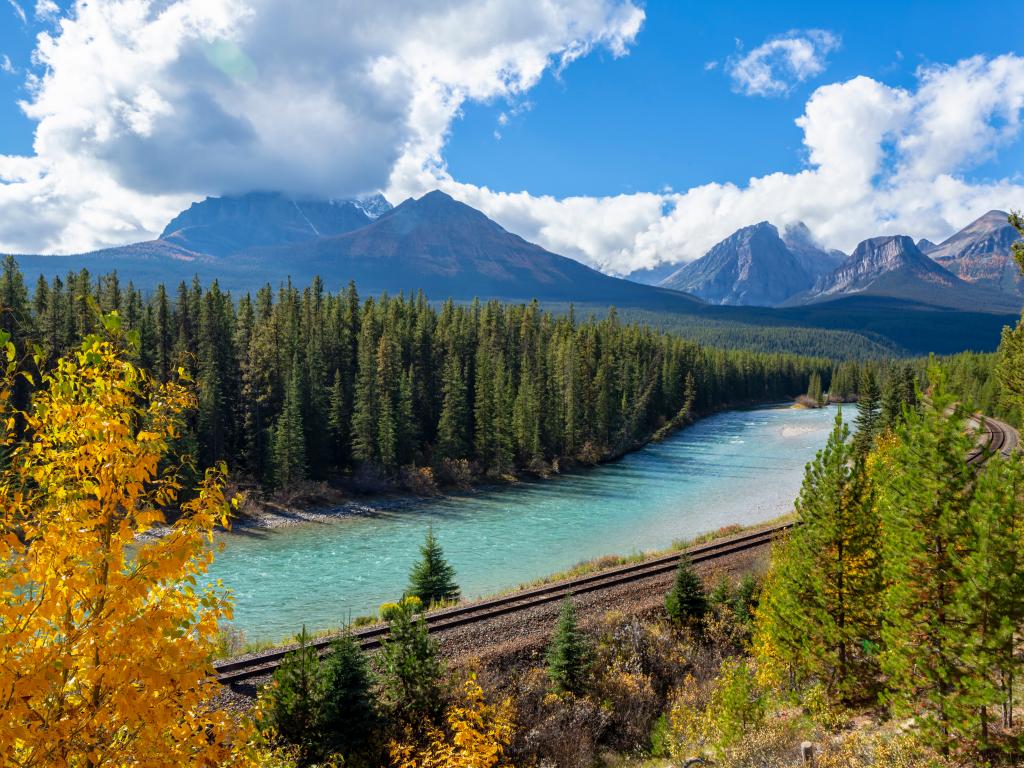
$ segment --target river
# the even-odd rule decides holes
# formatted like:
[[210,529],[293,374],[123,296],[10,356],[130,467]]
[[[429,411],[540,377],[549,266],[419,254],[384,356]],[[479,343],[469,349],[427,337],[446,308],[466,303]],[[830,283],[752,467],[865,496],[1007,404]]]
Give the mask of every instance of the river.
[[342,625],[355,616],[374,613],[380,603],[396,599],[406,586],[408,573],[428,527],[432,525],[466,597],[481,596],[523,583],[603,554],[622,554],[668,547],[672,542],[734,523],[753,524],[788,512],[799,489],[805,465],[824,444],[837,410],[833,407],[813,410],[779,407],[725,412],[708,417],[663,442],[650,445],[615,462],[557,477],[435,500],[426,500],[394,510],[255,533],[222,535],[225,546],[210,571],[235,593],[235,625],[251,641],[285,639],[304,625],[311,631]]

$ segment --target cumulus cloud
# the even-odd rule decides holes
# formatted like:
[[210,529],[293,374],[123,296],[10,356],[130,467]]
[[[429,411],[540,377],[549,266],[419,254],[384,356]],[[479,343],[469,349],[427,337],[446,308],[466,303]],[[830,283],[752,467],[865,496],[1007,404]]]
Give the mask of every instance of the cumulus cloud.
[[[385,20],[373,4],[346,4],[343,10],[329,0],[308,0],[301,9],[283,0],[80,0],[50,33],[41,33],[34,57],[42,71],[29,82],[33,94],[21,107],[37,124],[33,158],[0,156],[0,247],[19,250],[69,251],[127,239],[158,229],[183,201],[199,196],[271,188],[293,193],[347,197],[381,189],[392,176],[444,165],[441,155],[451,124],[467,101],[513,100],[537,83],[547,68],[561,69],[598,46],[624,56],[639,30],[645,14],[629,0],[407,0],[390,4]],[[31,226],[18,214],[34,205],[40,212]],[[109,200],[96,200],[98,189],[111,193]]]
[[991,59],[974,57],[950,66],[921,68],[916,90],[898,89],[864,76],[816,88],[796,123],[802,129],[808,167],[796,173],[775,173],[751,179],[744,185],[711,183],[680,192],[645,193],[610,197],[556,198],[504,193],[460,183],[445,173],[426,172],[394,190],[398,196],[417,194],[437,184],[454,196],[485,211],[508,228],[551,249],[618,275],[649,267],[692,260],[742,226],[768,219],[780,227],[802,220],[825,246],[849,251],[866,236],[903,233],[938,241],[988,210],[1024,206],[1024,187],[1016,176],[984,182],[969,182],[963,174],[1020,138],[1020,118],[1024,103],[1024,57],[1006,55]]
[[546,71],[562,69],[599,46],[618,56],[629,52],[645,16],[630,0],[409,0],[393,3],[385,24],[372,7],[338,13],[335,2],[309,0],[301,14],[282,0],[83,0],[39,38],[25,112],[37,122],[33,156],[0,156],[0,252],[70,252],[153,237],[175,213],[203,195],[266,189],[341,197],[382,190],[393,203],[441,187],[527,239],[613,273],[692,260],[739,227],[767,219],[782,227],[803,220],[824,245],[850,251],[863,237],[896,232],[938,241],[990,208],[1024,207],[1024,187],[1016,176],[971,182],[970,171],[1020,140],[1024,90],[1024,58],[1012,54],[921,68],[914,88],[896,88],[866,76],[821,86],[809,97],[798,120],[807,165],[797,173],[772,173],[741,184],[708,184],[679,192],[668,189],[604,197],[555,197],[475,186],[451,177],[443,153],[453,123],[469,101],[505,101],[506,121],[529,106],[527,94]]
[[768,40],[744,55],[737,54],[728,61],[727,70],[737,91],[748,95],[769,96],[787,95],[795,84],[803,82],[823,72],[827,62],[827,55],[839,47],[841,38],[826,29],[792,30],[785,34]]

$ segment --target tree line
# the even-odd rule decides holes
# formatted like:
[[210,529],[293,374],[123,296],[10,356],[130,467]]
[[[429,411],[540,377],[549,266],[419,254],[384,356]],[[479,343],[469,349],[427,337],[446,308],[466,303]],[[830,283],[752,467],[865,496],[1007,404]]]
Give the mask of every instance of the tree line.
[[132,360],[164,382],[183,374],[196,382],[199,401],[183,441],[204,467],[225,460],[236,473],[280,486],[367,470],[391,478],[403,467],[432,467],[446,481],[468,474],[498,476],[521,470],[543,470],[562,457],[593,463],[624,452],[694,415],[732,404],[785,399],[805,391],[812,372],[828,379],[830,363],[818,358],[713,349],[644,326],[620,322],[614,309],[601,319],[543,312],[536,303],[513,305],[488,302],[430,304],[424,295],[360,297],[354,284],[332,294],[319,279],[303,289],[289,283],[236,298],[213,284],[181,283],[172,291],[159,284],[148,294],[110,274],[95,278],[85,270],[48,281],[40,277],[30,294],[13,258],[6,258],[0,278],[0,323],[21,350],[35,349],[38,367],[46,369],[98,326],[102,313],[118,312],[125,332],[137,341]]
[[[1005,759],[1017,765],[1024,749],[1018,721],[1019,684],[1024,668],[1018,640],[1024,630],[1024,506],[1024,466],[1018,453],[1007,457],[995,453],[979,469],[964,462],[976,441],[967,422],[977,401],[1012,417],[1024,408],[1024,320],[1005,330],[996,355],[962,354],[931,365],[923,379],[928,398],[904,398],[893,421],[889,416],[900,396],[888,394],[913,387],[913,362],[880,393],[869,368],[861,373],[856,436],[839,419],[826,445],[809,466],[795,507],[801,523],[774,552],[758,620],[755,648],[763,676],[793,688],[815,679],[845,703],[879,700],[896,717],[912,715],[921,735],[943,756],[985,765]],[[1013,255],[1024,270],[1024,245],[1016,244]],[[1024,235],[1024,223],[1015,215],[1010,220]]]

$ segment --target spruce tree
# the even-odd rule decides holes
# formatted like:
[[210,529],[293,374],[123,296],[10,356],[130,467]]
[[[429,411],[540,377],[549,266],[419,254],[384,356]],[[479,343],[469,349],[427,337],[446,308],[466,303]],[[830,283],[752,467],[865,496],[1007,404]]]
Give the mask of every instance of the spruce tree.
[[460,594],[459,588],[455,581],[455,569],[446,561],[441,547],[433,533],[432,527],[428,529],[424,543],[420,548],[421,559],[410,572],[408,593],[418,598],[425,607],[439,603],[457,600]]
[[882,391],[880,417],[880,426],[888,430],[894,430],[901,421],[903,404],[903,386],[899,375],[894,367],[890,369]]
[[689,557],[684,553],[680,558],[676,572],[673,585],[665,600],[666,612],[673,621],[679,623],[693,623],[701,621],[704,617],[708,608],[708,599],[702,581],[696,572]]
[[577,615],[570,596],[563,603],[555,631],[546,653],[547,671],[555,691],[582,695],[586,689],[593,660],[593,648],[589,639],[578,626]]
[[293,364],[286,388],[282,411],[274,430],[273,443],[274,474],[275,480],[279,486],[288,486],[304,478],[306,469],[305,444],[301,408],[301,388],[299,368],[297,364]]
[[438,426],[437,454],[439,459],[447,458],[452,459],[465,457],[467,453],[468,415],[468,405],[466,388],[461,366],[457,354],[449,353],[445,359],[442,383],[443,399]]
[[329,395],[329,405],[327,426],[331,439],[335,464],[339,467],[344,466],[349,450],[348,421],[346,410],[346,401],[344,388],[340,371],[336,370],[333,379]]
[[297,637],[298,647],[287,654],[274,674],[274,685],[268,688],[264,698],[261,726],[272,730],[276,737],[285,743],[296,747],[299,766],[309,766],[320,758],[318,747],[322,741],[320,703],[322,695],[320,675],[320,663],[316,649],[310,645],[310,638],[304,627]]
[[871,367],[865,367],[861,377],[858,395],[858,413],[856,421],[855,447],[858,456],[863,457],[868,454],[874,446],[875,438],[879,430],[881,417],[880,394],[875,375]]
[[965,667],[976,672],[965,693],[978,705],[978,721],[972,735],[981,753],[992,748],[992,725],[1010,728],[1014,725],[1014,687],[1023,661],[1016,652],[1016,636],[1024,625],[1024,550],[1020,536],[1020,500],[1024,495],[1024,463],[1015,458],[1007,459],[997,455],[989,459],[977,475],[967,515],[973,529],[973,548],[964,553],[960,568],[965,577],[952,602],[960,621],[959,627],[965,635],[961,657]]
[[396,722],[419,732],[438,720],[444,709],[446,693],[444,682],[445,669],[438,657],[437,643],[429,637],[427,625],[422,616],[416,619],[414,601],[403,600],[392,614],[388,636],[382,643],[381,649],[375,660],[378,676],[380,703],[386,713]]
[[352,756],[361,753],[372,741],[379,724],[371,688],[372,681],[366,656],[354,638],[347,633],[334,642],[329,653],[320,664],[321,698],[318,716],[319,730],[324,755],[339,754],[351,762]]
[[815,403],[819,405],[823,405],[823,398],[822,383],[820,374],[816,371],[811,373],[807,393],[807,397]]

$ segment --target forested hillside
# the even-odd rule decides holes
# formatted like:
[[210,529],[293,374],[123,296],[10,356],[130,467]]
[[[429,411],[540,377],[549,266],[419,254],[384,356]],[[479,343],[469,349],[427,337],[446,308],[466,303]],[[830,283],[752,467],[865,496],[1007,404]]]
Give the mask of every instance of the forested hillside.
[[826,375],[830,365],[821,359],[712,349],[643,326],[621,324],[613,311],[603,319],[578,322],[571,312],[557,316],[530,305],[481,304],[432,306],[424,296],[360,299],[353,284],[338,293],[329,293],[319,279],[305,289],[289,284],[235,299],[216,285],[181,284],[172,292],[160,284],[148,299],[112,274],[95,280],[84,272],[37,283],[31,297],[13,260],[7,260],[0,285],[3,325],[23,350],[38,346],[39,367],[47,368],[99,325],[100,312],[118,311],[126,332],[139,335],[137,362],[163,382],[183,372],[198,384],[199,402],[188,435],[203,466],[225,459],[237,474],[281,486],[353,472],[375,482],[393,479],[415,467],[432,468],[442,482],[461,482],[483,475],[496,477],[522,469],[544,471],[562,457],[591,463],[617,455],[694,415],[731,404],[785,399],[805,391],[812,372]]

